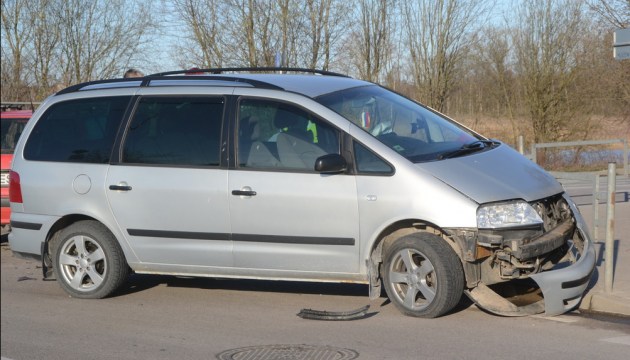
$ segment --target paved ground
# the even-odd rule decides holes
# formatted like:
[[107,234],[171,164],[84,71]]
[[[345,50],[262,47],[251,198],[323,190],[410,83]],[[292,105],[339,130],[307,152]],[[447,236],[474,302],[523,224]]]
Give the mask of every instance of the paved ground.
[[[403,316],[385,298],[369,301],[366,286],[346,284],[316,284],[288,282],[180,278],[169,276],[133,275],[116,296],[101,300],[85,300],[69,298],[55,281],[42,281],[40,264],[11,257],[11,250],[5,244],[0,247],[1,259],[1,357],[13,360],[44,359],[127,359],[131,360],[190,359],[215,359],[227,351],[255,346],[290,346],[294,354],[305,347],[316,347],[327,352],[333,347],[357,355],[360,360],[381,359],[526,359],[531,360],[624,359],[630,350],[630,318],[594,318],[575,312],[555,317],[534,316],[517,318],[505,318],[482,312],[464,298],[455,311],[439,319],[419,319]],[[340,322],[306,320],[295,316],[303,308],[337,311],[355,309],[370,303],[370,317],[361,320]],[[317,357],[299,357],[284,353],[284,357],[240,356],[232,359],[313,359]]]

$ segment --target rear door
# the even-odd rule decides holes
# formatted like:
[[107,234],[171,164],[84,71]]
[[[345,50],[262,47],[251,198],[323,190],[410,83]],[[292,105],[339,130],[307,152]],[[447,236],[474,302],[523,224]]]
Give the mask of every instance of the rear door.
[[156,95],[140,96],[122,142],[120,162],[112,165],[107,176],[108,196],[112,211],[122,231],[141,262],[154,264],[148,267],[167,270],[158,266],[201,266],[228,267],[232,265],[232,246],[229,238],[230,228],[227,193],[227,170],[221,160],[221,144],[225,101],[222,96],[181,94],[164,96]]

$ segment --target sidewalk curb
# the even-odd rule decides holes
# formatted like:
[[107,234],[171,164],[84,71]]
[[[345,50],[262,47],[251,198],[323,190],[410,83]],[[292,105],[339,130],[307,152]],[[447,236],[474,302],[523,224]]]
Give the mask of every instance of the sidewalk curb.
[[628,296],[618,296],[622,294],[606,294],[602,292],[596,292],[594,293],[590,293],[585,296],[579,308],[582,310],[618,315],[630,317],[630,300]]

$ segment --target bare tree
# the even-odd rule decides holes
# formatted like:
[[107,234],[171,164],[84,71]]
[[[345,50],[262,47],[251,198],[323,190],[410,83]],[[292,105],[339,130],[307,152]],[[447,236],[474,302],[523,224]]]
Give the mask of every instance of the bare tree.
[[475,28],[482,25],[487,4],[479,0],[415,0],[404,2],[403,10],[405,29],[405,36],[409,50],[412,72],[422,100],[439,111],[444,111],[450,93],[454,87],[456,71],[471,41],[471,34]]
[[626,28],[630,27],[630,1],[626,0],[591,0],[588,4],[589,8],[614,27],[619,28]]
[[516,51],[517,69],[521,78],[533,131],[534,141],[539,142],[560,140],[570,133],[574,134],[579,130],[588,130],[587,122],[588,116],[581,111],[579,102],[570,95],[579,73],[576,54],[580,44],[580,34],[583,30],[582,10],[583,2],[575,0],[534,0],[521,3],[516,15],[520,20],[514,33],[513,41]]
[[277,24],[276,19],[276,2],[257,0],[231,0],[227,2],[227,9],[226,16],[233,25],[224,29],[224,36],[228,39],[226,42],[226,53],[230,53],[232,63],[238,65],[244,65],[253,67],[264,66],[273,66],[275,61],[275,54],[277,50],[274,47],[274,41],[273,36],[276,31]]
[[35,95],[37,101],[48,95],[55,86],[68,86],[73,83],[120,76],[131,61],[144,58],[143,50],[149,41],[149,35],[154,28],[150,2],[115,0],[2,0],[2,94],[4,100],[14,98],[25,101]]
[[612,32],[618,28],[630,28],[630,1],[615,1],[593,0],[588,2],[590,11],[588,29],[582,36],[584,44],[581,48],[581,56],[583,60],[583,75],[580,79],[579,87],[589,93],[584,97],[593,103],[594,111],[599,117],[596,122],[615,119],[617,123],[626,124],[626,128],[630,131],[630,61],[614,59],[611,52]]
[[299,36],[304,25],[304,19],[305,17],[303,4],[298,0],[284,0],[266,1],[262,0],[256,4],[256,11],[253,15],[255,20],[256,27],[255,36],[255,46],[259,55],[262,66],[298,66],[300,62],[298,58],[303,48],[300,43],[305,40]]
[[515,90],[517,81],[510,62],[511,53],[511,44],[508,28],[488,27],[481,32],[479,41],[475,43],[467,66],[475,71],[475,76],[468,81],[473,90],[468,94],[471,102],[477,104],[478,108],[471,104],[471,112],[477,112],[489,116],[500,118],[505,116],[509,121],[511,128],[511,142],[516,144],[516,139],[520,132],[516,120],[516,107]]
[[32,50],[31,52],[34,75],[39,84],[36,94],[37,98],[43,98],[52,91],[53,87],[57,85],[61,86],[69,84],[60,84],[58,78],[60,68],[55,65],[60,62],[58,49],[61,41],[61,28],[57,19],[54,15],[52,9],[53,0],[35,0],[30,4],[41,11],[33,12],[34,16],[32,29],[33,33],[32,40]]
[[61,30],[62,42],[63,75],[66,83],[73,83],[97,79],[121,76],[121,64],[127,64],[141,48],[146,40],[145,36],[153,24],[150,9],[150,2],[130,2],[122,0],[56,0],[54,6]]
[[18,100],[27,96],[28,92],[28,80],[26,72],[30,67],[27,57],[28,45],[32,38],[32,25],[33,17],[30,10],[30,2],[26,0],[2,0],[1,4],[2,36],[2,94],[3,100]]
[[310,47],[308,53],[310,56],[305,62],[309,68],[319,68],[327,70],[331,63],[331,59],[335,54],[336,46],[341,39],[348,25],[348,21],[351,10],[351,4],[342,0],[305,0],[308,18],[308,27],[304,27],[306,33],[304,37],[309,39]]
[[174,5],[175,9],[183,21],[186,29],[189,34],[188,39],[192,43],[186,47],[177,46],[184,51],[182,51],[187,62],[191,62],[197,66],[208,67],[219,67],[223,66],[223,50],[221,32],[224,26],[221,15],[225,9],[225,2],[218,0],[175,0]]
[[278,7],[278,14],[277,19],[279,23],[278,27],[281,35],[279,41],[276,52],[275,51],[273,65],[285,66],[292,61],[295,54],[294,52],[289,53],[289,50],[295,49],[295,42],[292,40],[296,38],[293,36],[295,29],[292,29],[292,21],[293,17],[291,4],[291,0],[276,0]]
[[331,0],[324,0],[317,2],[314,0],[306,0],[306,3],[309,16],[310,34],[311,40],[310,63],[310,67],[314,69],[318,61],[321,53],[320,48],[324,48],[325,57],[324,64],[324,69],[326,69],[328,65],[330,56],[329,48],[326,36],[329,28],[329,22],[327,21],[330,17]]
[[356,15],[358,25],[347,40],[348,45],[347,49],[352,59],[352,64],[356,67],[359,77],[368,81],[379,82],[384,76],[391,59],[394,43],[392,37],[396,30],[394,16],[396,8],[394,0],[362,0],[357,3]]
[[226,1],[208,0],[176,0],[174,8],[183,21],[189,43],[179,47],[190,62],[190,54],[194,54],[193,60],[211,66],[299,66],[328,68],[337,46],[346,28],[350,5],[342,0],[231,0]]

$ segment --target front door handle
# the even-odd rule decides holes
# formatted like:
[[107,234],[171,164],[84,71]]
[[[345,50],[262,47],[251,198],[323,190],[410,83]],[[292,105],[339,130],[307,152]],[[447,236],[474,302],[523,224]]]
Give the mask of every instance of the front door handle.
[[257,194],[256,191],[250,190],[232,190],[232,195],[241,196],[254,196]]

